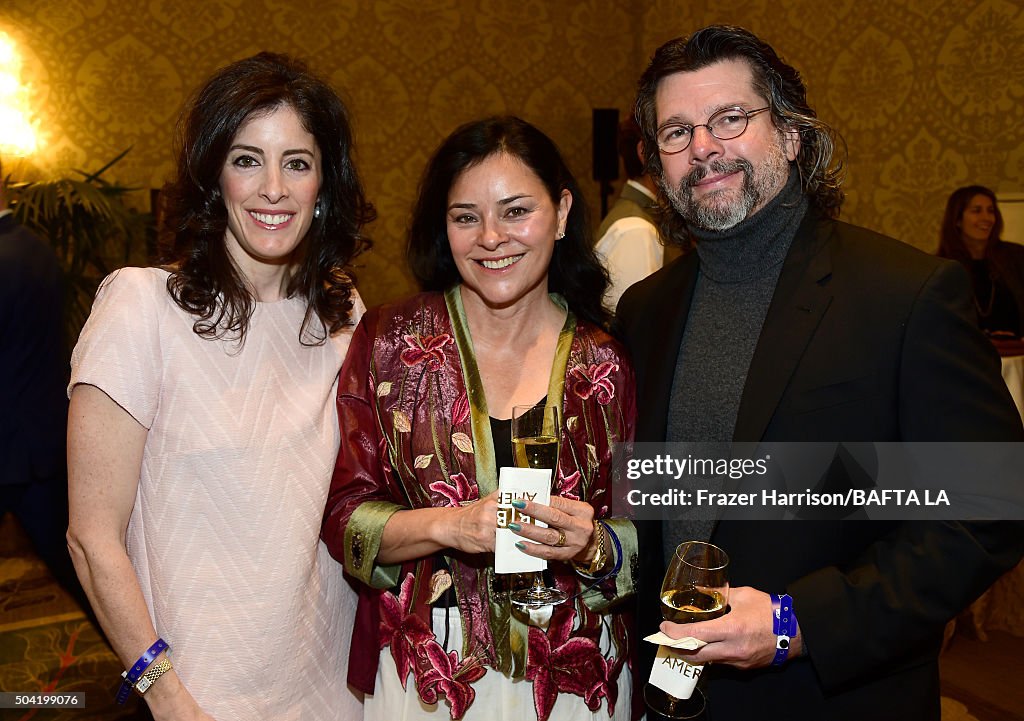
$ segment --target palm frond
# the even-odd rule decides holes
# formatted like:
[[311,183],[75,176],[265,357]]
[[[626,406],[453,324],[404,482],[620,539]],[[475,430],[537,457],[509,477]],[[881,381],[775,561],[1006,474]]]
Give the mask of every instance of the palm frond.
[[49,242],[62,262],[68,291],[65,317],[69,342],[74,343],[89,312],[98,283],[114,269],[130,263],[133,248],[143,248],[151,217],[131,210],[124,203],[125,196],[140,189],[124,186],[100,177],[130,152],[129,147],[95,172],[73,170],[72,173],[82,177],[62,177],[50,180],[7,185],[15,218]]

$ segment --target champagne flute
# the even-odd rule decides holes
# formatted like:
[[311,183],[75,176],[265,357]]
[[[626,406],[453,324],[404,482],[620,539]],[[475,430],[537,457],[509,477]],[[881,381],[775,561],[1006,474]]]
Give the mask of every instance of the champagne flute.
[[[557,473],[560,439],[560,415],[558,407],[545,405],[513,406],[511,430],[514,462],[518,468],[550,469],[553,484]],[[567,599],[567,594],[559,589],[546,586],[542,572],[533,572],[531,587],[511,593],[511,601],[518,606],[528,609],[534,609],[561,603]]]
[[[727,554],[717,546],[699,541],[687,541],[677,547],[664,577],[661,592],[661,606],[663,619],[682,624],[708,620],[724,615],[727,610],[729,586],[727,569],[729,561]],[[694,666],[686,662],[682,655],[666,647],[660,647],[652,674],[652,680],[645,687],[644,695],[646,703],[653,711],[672,719],[694,718],[702,712],[705,706],[704,695],[697,685],[703,666]],[[677,696],[664,689],[665,685],[678,692]],[[656,675],[660,679],[657,684],[654,679]]]

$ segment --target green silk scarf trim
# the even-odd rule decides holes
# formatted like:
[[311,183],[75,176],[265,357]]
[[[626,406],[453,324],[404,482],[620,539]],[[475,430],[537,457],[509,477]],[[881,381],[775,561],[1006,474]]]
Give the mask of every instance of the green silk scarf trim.
[[403,506],[387,501],[369,501],[361,504],[354,510],[346,527],[344,542],[345,568],[352,576],[374,588],[383,589],[391,588],[399,583],[401,564],[380,565],[375,562],[382,540],[384,527],[393,514],[403,509]]
[[[498,470],[495,466],[494,447],[484,389],[474,354],[471,334],[460,291],[461,285],[454,285],[444,295],[462,365],[471,412],[476,479],[481,499],[497,489]],[[490,626],[495,642],[495,651],[498,670],[513,678],[525,677],[529,627],[517,614],[513,614],[507,594],[497,595],[489,593]],[[564,388],[564,380],[577,321],[561,296],[550,293],[551,300],[566,311],[566,318],[560,331],[548,386],[546,406],[557,405],[561,414]],[[479,588],[493,589],[494,571],[492,566],[478,572],[483,576],[478,584]],[[470,635],[463,618],[463,636],[467,643]],[[463,657],[470,649],[463,647]]]

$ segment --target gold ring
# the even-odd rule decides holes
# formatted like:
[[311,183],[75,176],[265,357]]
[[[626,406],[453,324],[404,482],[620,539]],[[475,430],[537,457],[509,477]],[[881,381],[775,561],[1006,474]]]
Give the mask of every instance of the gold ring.
[[553,545],[556,547],[564,547],[566,544],[566,535],[563,529],[558,529],[559,536],[557,542]]

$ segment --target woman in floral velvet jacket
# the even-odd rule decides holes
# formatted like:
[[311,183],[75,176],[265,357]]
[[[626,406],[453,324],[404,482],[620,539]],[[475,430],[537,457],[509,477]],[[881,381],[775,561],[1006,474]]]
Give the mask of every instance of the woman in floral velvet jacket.
[[[610,517],[612,443],[632,441],[635,416],[634,376],[620,344],[599,328],[606,319],[602,301],[607,278],[590,247],[585,208],[576,184],[551,140],[518,118],[493,118],[461,126],[439,148],[426,169],[410,233],[409,262],[427,293],[368,312],[354,334],[337,396],[343,443],[325,512],[323,536],[331,551],[363,585],[350,662],[350,683],[367,693],[366,717],[392,720],[450,715],[454,719],[630,719],[632,689],[628,605],[616,603],[633,593],[637,538],[631,522]],[[546,614],[527,616],[510,608],[508,577],[494,574],[497,468],[511,464],[510,416],[513,404],[556,403],[563,413],[560,455],[550,507],[528,503],[523,513],[548,523],[548,529],[522,524],[524,552],[548,559],[552,581],[572,597]],[[600,548],[610,551],[602,566]]]

